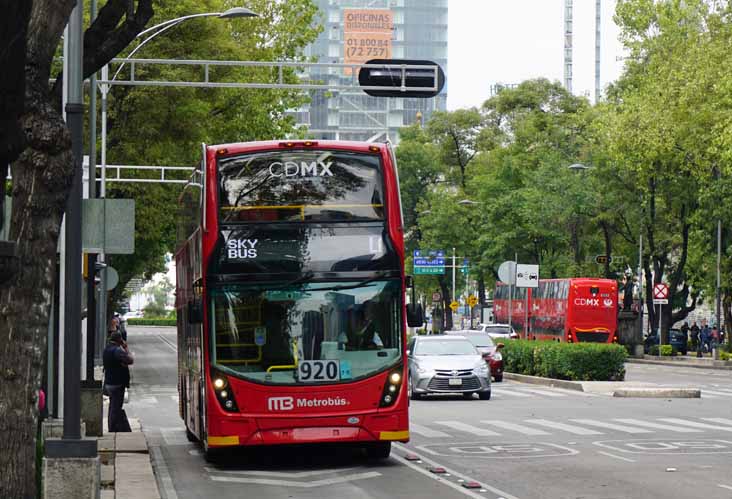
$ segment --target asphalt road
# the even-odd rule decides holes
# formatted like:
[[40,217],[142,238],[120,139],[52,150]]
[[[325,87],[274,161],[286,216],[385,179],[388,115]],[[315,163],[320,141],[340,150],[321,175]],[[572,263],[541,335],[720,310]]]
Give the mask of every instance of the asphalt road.
[[[187,441],[177,409],[175,330],[171,328],[129,328],[129,343],[136,356],[128,415],[139,418],[151,444],[151,452],[164,499],[215,497],[219,499],[247,497],[267,498],[451,498],[476,497],[513,499],[622,498],[732,498],[732,372],[701,369],[627,364],[627,380],[702,388],[702,399],[629,399],[509,382],[494,384],[492,401],[464,400],[460,397],[440,396],[412,402],[410,412],[412,441],[405,445],[397,444],[388,461],[371,462],[350,449],[330,447],[244,451],[232,455],[226,465],[208,466],[197,447]],[[465,489],[463,483],[478,481],[482,488]],[[428,470],[442,466],[448,473],[438,476]],[[412,452],[421,459],[409,462],[403,457]]]

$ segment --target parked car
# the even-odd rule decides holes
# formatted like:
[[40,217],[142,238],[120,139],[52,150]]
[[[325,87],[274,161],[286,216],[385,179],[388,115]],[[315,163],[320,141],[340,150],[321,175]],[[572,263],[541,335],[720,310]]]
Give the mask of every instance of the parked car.
[[508,324],[479,324],[476,328],[476,330],[490,335],[495,340],[499,340],[518,339],[519,337],[512,326]]
[[[688,337],[680,329],[672,328],[669,331],[668,344],[675,348],[676,351],[682,355],[686,355],[688,351]],[[652,347],[659,344],[657,333],[653,332],[647,336],[644,342],[644,353],[649,354]]]
[[450,332],[450,334],[457,334],[465,337],[476,347],[490,367],[490,372],[495,382],[502,382],[503,378],[504,364],[500,350],[504,347],[504,343],[498,343],[487,333],[482,332],[478,330],[464,330],[460,331]]
[[423,395],[434,393],[462,393],[465,398],[471,398],[476,392],[481,400],[489,400],[491,396],[491,382],[490,367],[476,347],[466,337],[457,335],[429,335],[413,337],[408,344],[407,351],[409,367],[408,386],[409,393],[412,399],[419,399]]

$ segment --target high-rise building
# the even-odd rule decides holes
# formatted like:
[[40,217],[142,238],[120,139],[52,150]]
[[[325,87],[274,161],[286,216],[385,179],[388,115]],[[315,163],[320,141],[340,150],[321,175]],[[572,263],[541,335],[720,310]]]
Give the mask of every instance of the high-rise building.
[[[379,58],[428,60],[439,64],[447,75],[447,38],[448,0],[315,0],[321,11],[324,29],[318,38],[308,49],[308,54],[323,63],[360,63]],[[399,128],[419,121],[426,122],[434,110],[446,110],[447,89],[447,84],[437,97],[425,99],[409,98],[378,98],[368,96],[360,90],[320,91],[312,92],[312,102],[299,110],[296,115],[299,122],[308,126],[312,137],[322,139],[357,140],[390,140],[397,143]],[[356,77],[347,70],[324,69],[315,67],[310,70],[310,77],[331,83],[344,83]]]

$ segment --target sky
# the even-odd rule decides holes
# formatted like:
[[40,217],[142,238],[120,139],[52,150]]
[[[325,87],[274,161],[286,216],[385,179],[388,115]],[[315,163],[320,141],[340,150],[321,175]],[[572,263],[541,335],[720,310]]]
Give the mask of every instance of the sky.
[[[498,83],[517,83],[530,78],[543,77],[563,83],[564,8],[565,0],[449,0],[448,39],[447,105],[449,110],[480,105],[489,98],[491,85]],[[574,0],[573,31],[573,93],[594,99],[595,43],[595,0]],[[618,40],[618,28],[612,21],[616,0],[602,0],[601,37],[601,83],[602,87],[618,78],[622,70],[622,47]]]

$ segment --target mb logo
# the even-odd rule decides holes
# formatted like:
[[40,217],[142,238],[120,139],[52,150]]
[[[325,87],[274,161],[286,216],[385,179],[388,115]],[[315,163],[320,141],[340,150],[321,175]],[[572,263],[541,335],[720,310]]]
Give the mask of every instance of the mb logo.
[[268,410],[273,411],[279,411],[292,410],[294,407],[294,399],[291,397],[269,397],[268,400]]

